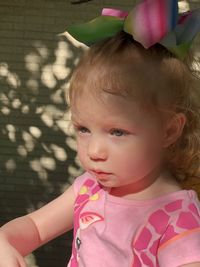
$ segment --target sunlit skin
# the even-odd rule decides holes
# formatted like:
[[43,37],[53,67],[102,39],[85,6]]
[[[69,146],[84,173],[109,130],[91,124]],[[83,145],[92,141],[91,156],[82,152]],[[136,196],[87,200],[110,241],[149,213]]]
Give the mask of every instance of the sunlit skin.
[[[96,96],[88,94],[81,94],[74,104],[72,101],[72,119],[77,135],[78,154],[81,162],[86,171],[92,173],[105,189],[109,189],[109,193],[116,196],[133,199],[143,199],[156,198],[157,196],[180,190],[179,186],[175,181],[171,174],[166,170],[163,158],[165,153],[165,149],[180,136],[185,123],[185,118],[182,114],[178,114],[174,120],[170,120],[165,124],[160,124],[158,117],[151,113],[140,110],[138,105],[133,100],[117,96],[106,94],[99,99]],[[6,267],[15,266],[24,267],[26,266],[23,256],[27,255],[38,247],[52,239],[73,228],[73,217],[75,197],[73,185],[71,185],[64,193],[53,201],[36,211],[5,224],[0,230],[0,267]],[[181,267],[200,267],[200,263],[192,263]]]
[[163,159],[165,143],[165,130],[157,117],[149,112],[142,111],[137,103],[121,96],[113,95],[106,93],[103,95],[103,99],[98,99],[97,96],[83,93],[72,106],[72,121],[76,131],[77,137],[77,148],[80,161],[84,169],[94,175],[100,184],[109,189],[111,194],[128,197],[151,198],[151,196],[155,196],[180,189],[172,177],[163,166]]
[[[116,197],[121,197],[131,199],[150,199],[179,190],[181,189],[165,166],[165,155],[167,147],[171,144],[176,141],[181,134],[185,123],[185,117],[181,113],[163,123],[155,113],[145,111],[140,109],[140,106],[133,99],[115,95],[104,93],[100,96],[87,92],[83,92],[77,97],[75,102],[71,101],[72,119],[76,132],[77,140],[78,155],[84,169],[92,174],[103,187],[103,188]],[[51,202],[39,209],[25,216],[16,219],[4,225],[0,230],[0,267],[24,267],[26,266],[23,256],[27,255],[41,245],[73,228],[73,218],[75,198],[76,198],[73,185],[71,185],[63,194]],[[200,267],[200,263],[192,263],[181,267]]]

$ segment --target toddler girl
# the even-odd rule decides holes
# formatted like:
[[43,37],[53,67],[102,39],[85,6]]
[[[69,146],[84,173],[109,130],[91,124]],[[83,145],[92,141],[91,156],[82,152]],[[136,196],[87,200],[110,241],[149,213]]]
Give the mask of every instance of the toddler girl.
[[76,131],[78,156],[85,171],[61,196],[35,212],[14,220],[3,226],[0,231],[0,267],[25,267],[23,257],[38,247],[59,235],[74,228],[74,238],[71,258],[67,266],[72,267],[139,267],[143,266],[156,267],[176,267],[181,266],[200,267],[200,204],[195,191],[183,189],[179,182],[199,175],[199,155],[200,141],[199,137],[200,117],[198,78],[190,66],[189,54],[183,58],[178,49],[168,49],[162,44],[157,42],[147,48],[125,31],[121,30],[112,36],[97,41],[83,56],[73,74],[69,94],[72,116],[72,122]]

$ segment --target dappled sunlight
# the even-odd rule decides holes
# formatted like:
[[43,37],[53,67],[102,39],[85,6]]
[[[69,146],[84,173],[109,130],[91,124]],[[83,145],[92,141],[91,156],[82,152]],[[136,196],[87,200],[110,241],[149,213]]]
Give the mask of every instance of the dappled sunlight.
[[36,264],[36,260],[34,255],[32,254],[28,255],[25,259],[25,260],[28,265],[29,266],[36,267],[40,267]]
[[[18,176],[22,177],[25,184],[33,184],[43,186],[43,204],[47,196],[46,193],[58,194],[73,182],[74,177],[81,173],[81,169],[79,163],[76,159],[76,150],[74,133],[70,126],[70,114],[66,97],[68,86],[72,71],[78,61],[80,55],[83,51],[82,45],[78,48],[76,56],[74,52],[74,45],[67,39],[65,35],[60,35],[52,46],[48,47],[43,41],[34,41],[22,60],[24,64],[23,75],[21,75],[22,71],[14,71],[11,64],[5,62],[0,64],[0,80],[3,89],[0,93],[0,110],[2,117],[1,121],[0,140],[1,149],[2,153],[0,162],[1,172],[6,179],[13,179]],[[27,203],[27,212],[30,206],[33,209],[38,207],[38,203]],[[56,173],[60,175],[58,180],[54,175]]]
[[179,11],[180,13],[187,12],[189,9],[190,11],[190,5],[188,1],[184,0],[181,0],[178,2],[179,6]]
[[66,112],[64,116],[56,121],[56,124],[59,129],[60,130],[65,134],[69,135],[70,133],[70,127],[71,123],[70,118],[70,112]]
[[7,124],[5,128],[7,130],[3,130],[3,133],[7,134],[9,139],[11,142],[15,142],[16,140],[16,130],[14,126],[15,125]]
[[67,159],[67,154],[65,150],[61,147],[59,147],[59,146],[55,144],[51,144],[50,147],[53,153],[54,153],[54,157],[59,160],[62,161],[66,161]]
[[27,105],[23,105],[21,109],[22,114],[28,114],[30,110],[29,106]]
[[22,140],[24,141],[24,145],[27,151],[28,152],[32,152],[35,146],[35,141],[32,135],[27,131],[22,131]]
[[22,104],[19,98],[16,98],[16,93],[14,89],[15,89],[22,84],[17,74],[10,71],[7,63],[0,63],[0,82],[3,81],[5,81],[9,89],[8,93],[6,92],[0,91],[0,100],[1,106],[0,104],[1,109],[1,113],[5,115],[5,116],[10,114],[11,110],[11,108],[18,109]]
[[1,113],[6,116],[7,115],[11,114],[10,113],[10,109],[7,107],[5,106],[1,108]]
[[[0,111],[1,117],[0,142],[2,154],[0,162],[1,172],[6,179],[10,179],[10,175],[27,179],[27,183],[33,180],[40,184],[46,182],[50,182],[52,187],[56,187],[53,191],[69,185],[74,177],[80,174],[81,170],[79,162],[76,156],[76,142],[70,120],[70,113],[66,97],[69,84],[73,69],[76,65],[83,51],[87,49],[85,45],[78,42],[66,32],[57,35],[52,42],[34,39],[28,47],[26,47],[25,53],[20,53],[19,65],[15,68],[12,60],[10,63],[5,61],[0,63],[0,80],[1,84],[0,99]],[[179,0],[179,8],[181,12],[187,11],[190,7],[189,1],[184,0]],[[55,173],[59,173],[59,180],[53,178]],[[196,55],[199,60],[200,55],[198,50]],[[194,63],[195,68],[198,68],[198,64]]]
[[66,143],[72,150],[76,150],[77,148],[77,146],[75,138],[71,137],[67,137],[69,138],[66,138]]
[[6,81],[10,87],[15,88],[16,88],[21,85],[20,79],[19,78],[17,74],[10,71],[9,68],[8,64],[4,62],[3,62],[1,63],[0,64],[0,79],[5,78],[6,80]]
[[48,173],[41,165],[41,163],[39,159],[33,159],[35,160],[31,160],[30,163],[30,168],[37,173],[39,178],[43,181],[43,180],[47,180],[48,178]]
[[52,69],[53,73],[57,79],[66,79],[70,74],[71,70],[66,66],[66,62],[68,59],[73,57],[72,51],[70,51],[69,45],[65,42],[64,41],[60,41],[58,45],[58,47],[55,52],[56,58],[55,64],[53,65]]
[[42,168],[48,170],[52,170],[52,171],[56,169],[56,164],[55,160],[51,157],[43,157],[45,156],[41,157],[39,161]]
[[50,89],[53,89],[56,85],[56,78],[53,74],[52,69],[52,65],[48,65],[43,68],[41,77],[42,83]]
[[40,138],[42,133],[40,129],[39,128],[34,126],[30,126],[29,129],[29,130],[33,137],[38,138]]
[[22,157],[27,157],[28,153],[28,152],[25,146],[21,145],[20,144],[17,148],[17,153]]
[[40,73],[40,66],[42,62],[40,61],[42,61],[40,55],[37,54],[33,52],[29,53],[31,54],[26,55],[24,59],[25,59],[25,66],[28,71],[33,75],[37,76],[38,73]]
[[7,77],[8,75],[8,64],[6,63],[0,63],[0,77]]
[[16,164],[15,160],[13,159],[8,159],[5,163],[6,170],[10,173],[11,171],[11,173],[16,170],[17,165]]
[[36,81],[34,77],[32,77],[30,78],[26,81],[26,87],[29,88],[30,92],[31,92],[35,95],[37,95],[39,92],[39,84],[37,80]]

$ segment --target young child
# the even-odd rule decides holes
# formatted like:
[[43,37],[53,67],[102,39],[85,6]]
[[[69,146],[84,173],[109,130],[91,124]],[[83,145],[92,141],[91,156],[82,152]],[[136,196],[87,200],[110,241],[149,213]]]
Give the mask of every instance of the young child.
[[[158,42],[146,47],[129,33],[121,30],[111,36],[98,41],[90,40],[93,44],[80,61],[72,77],[69,94],[72,114],[72,122],[76,131],[78,156],[86,172],[82,175],[58,198],[35,212],[9,222],[0,229],[0,267],[25,267],[24,256],[57,236],[74,228],[73,250],[68,267],[137,267],[143,266],[156,267],[176,267],[181,266],[200,267],[200,204],[195,191],[181,188],[180,181],[196,176],[200,176],[199,164],[200,160],[199,152],[200,146],[200,93],[198,85],[198,78],[190,66],[189,53],[180,53],[179,48],[173,49]],[[139,14],[139,5],[129,14]],[[110,21],[116,17],[107,15]],[[120,24],[123,16],[119,15]]]

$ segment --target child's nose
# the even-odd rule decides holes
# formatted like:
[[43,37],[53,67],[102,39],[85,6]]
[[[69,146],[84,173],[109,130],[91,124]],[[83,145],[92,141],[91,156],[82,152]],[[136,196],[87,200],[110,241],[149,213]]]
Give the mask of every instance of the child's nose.
[[107,154],[105,144],[103,141],[104,140],[92,138],[90,141],[89,145],[88,146],[88,156],[91,160],[96,161],[105,161],[107,158]]

